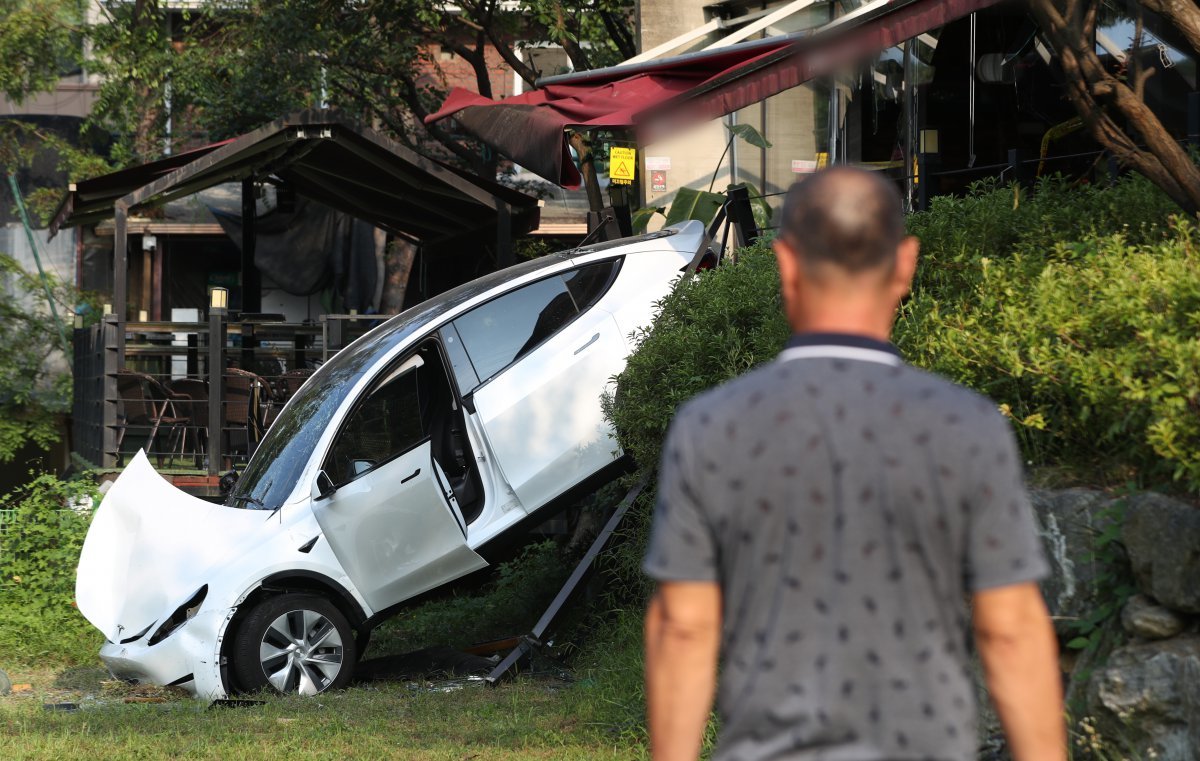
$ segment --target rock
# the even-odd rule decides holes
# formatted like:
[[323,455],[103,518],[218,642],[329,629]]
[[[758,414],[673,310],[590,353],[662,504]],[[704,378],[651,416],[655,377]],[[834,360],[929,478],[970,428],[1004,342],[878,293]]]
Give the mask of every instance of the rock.
[[1095,557],[1095,539],[1114,519],[1112,498],[1100,491],[1079,488],[1063,490],[1031,490],[1031,499],[1038,523],[1045,553],[1052,572],[1040,585],[1059,636],[1071,635],[1070,623],[1086,616],[1099,604],[1096,594],[1096,579],[1103,570]]
[[11,681],[6,672],[0,669],[0,696],[8,695],[11,691],[12,685]]
[[1122,624],[1129,635],[1148,640],[1166,639],[1180,634],[1185,626],[1185,621],[1179,614],[1155,603],[1144,595],[1135,595],[1128,600],[1122,611]]
[[1122,535],[1139,589],[1168,608],[1189,613],[1200,613],[1200,509],[1157,493],[1148,492],[1130,496],[1127,506],[1126,520]]
[[1130,644],[1115,650],[1105,665],[1095,670],[1089,683],[1088,707],[1099,733],[1120,757],[1145,758],[1154,757],[1161,761],[1194,761],[1200,757],[1200,635],[1185,635],[1170,639]]

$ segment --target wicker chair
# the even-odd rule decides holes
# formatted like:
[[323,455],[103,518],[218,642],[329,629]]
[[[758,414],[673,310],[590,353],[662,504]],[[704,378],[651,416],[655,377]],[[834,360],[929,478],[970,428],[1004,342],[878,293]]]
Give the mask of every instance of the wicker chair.
[[170,389],[182,398],[174,402],[177,413],[187,419],[181,452],[186,455],[188,451],[188,437],[190,433],[193,446],[190,450],[193,456],[193,462],[198,465],[202,457],[207,457],[209,412],[209,390],[207,381],[193,378],[183,378],[172,381]]
[[160,468],[163,462],[163,451],[153,451],[153,445],[160,431],[165,427],[168,432],[168,450],[174,453],[176,443],[181,445],[188,418],[178,414],[174,404],[184,398],[165,387],[150,375],[122,368],[117,374],[117,382],[119,403],[117,441],[117,458],[119,464],[123,462],[122,446],[129,431],[145,432],[146,442],[142,448],[149,454],[155,454]]
[[[267,418],[273,400],[269,384],[260,375],[238,368],[226,368],[224,375],[225,430],[227,446],[224,450],[232,453],[235,449],[248,456],[252,454],[265,431]],[[235,446],[235,439],[240,440],[241,446]]]

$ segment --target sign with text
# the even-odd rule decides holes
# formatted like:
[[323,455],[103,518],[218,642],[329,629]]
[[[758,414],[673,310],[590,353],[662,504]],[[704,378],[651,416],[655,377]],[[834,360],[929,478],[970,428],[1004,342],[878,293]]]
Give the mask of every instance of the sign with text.
[[610,148],[609,163],[609,173],[610,181],[616,184],[631,184],[635,178],[637,161],[635,148],[614,147]]
[[657,193],[662,193],[667,191],[667,187],[666,170],[650,170],[651,186],[651,191]]
[[668,156],[647,156],[645,160],[647,171],[660,170],[666,171],[671,169],[671,158]]

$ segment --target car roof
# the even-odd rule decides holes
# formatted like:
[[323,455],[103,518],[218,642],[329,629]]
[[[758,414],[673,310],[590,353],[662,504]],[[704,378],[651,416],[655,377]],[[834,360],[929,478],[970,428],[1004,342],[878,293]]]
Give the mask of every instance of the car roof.
[[648,242],[676,238],[669,247],[698,251],[706,231],[701,222],[690,221],[655,232],[571,249],[550,254],[491,273],[437,295],[405,311],[363,335],[332,358],[329,363],[362,361],[362,353],[381,355],[453,310],[509,283],[532,280],[529,276],[603,252],[615,255],[634,252]]

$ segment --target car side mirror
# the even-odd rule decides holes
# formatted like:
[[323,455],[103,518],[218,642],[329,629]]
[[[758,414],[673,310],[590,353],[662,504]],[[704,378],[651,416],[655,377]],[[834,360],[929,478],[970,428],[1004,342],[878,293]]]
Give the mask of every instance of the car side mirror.
[[318,471],[318,473],[312,485],[311,494],[312,501],[318,501],[331,495],[337,489],[332,480],[324,470]]

